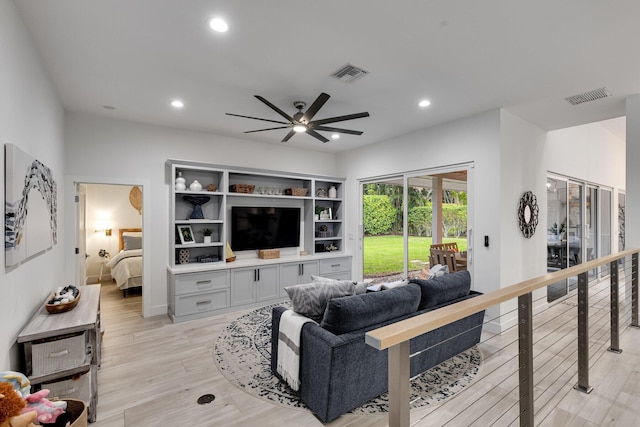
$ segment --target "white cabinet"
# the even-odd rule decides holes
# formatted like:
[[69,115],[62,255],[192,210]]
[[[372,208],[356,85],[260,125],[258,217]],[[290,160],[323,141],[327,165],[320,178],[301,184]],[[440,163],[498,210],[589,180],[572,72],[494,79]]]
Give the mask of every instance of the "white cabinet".
[[308,283],[312,282],[311,275],[319,276],[319,265],[318,261],[305,261],[303,262],[285,263],[280,265],[280,294],[283,298],[289,296],[284,289],[286,286]]
[[194,319],[211,315],[217,310],[230,307],[230,291],[229,272],[225,270],[196,273],[178,274],[168,274],[168,306],[169,315],[174,322]]
[[342,280],[351,280],[351,257],[339,257],[341,258],[324,259],[320,260],[319,265],[319,275],[322,277],[332,278]]
[[[282,289],[291,284],[309,283],[312,275],[323,275],[323,264],[331,260],[340,259],[340,267],[326,267],[327,277],[351,279],[350,257],[345,255],[343,230],[345,186],[343,178],[318,176],[208,164],[199,162],[169,159],[166,163],[166,181],[170,189],[170,200],[168,280],[168,314],[174,322],[194,319],[266,303],[275,303],[288,297]],[[291,240],[299,246],[280,248],[283,257],[276,259],[260,260],[252,249],[269,249],[252,242],[243,250],[235,250],[233,239],[241,225],[253,235],[258,235],[255,228],[239,211],[249,212],[253,207],[263,210],[273,208],[282,212],[292,209],[300,210],[294,217],[300,219],[286,222],[301,231]],[[237,257],[234,262],[225,262],[230,256],[229,245]],[[299,256],[303,250],[309,256]],[[291,234],[292,229],[286,228],[287,234]],[[191,186],[197,180],[199,185]],[[205,240],[205,233],[211,236]]]
[[270,300],[278,297],[278,265],[272,265],[270,266],[231,269],[231,302],[232,306],[240,306],[257,302]]

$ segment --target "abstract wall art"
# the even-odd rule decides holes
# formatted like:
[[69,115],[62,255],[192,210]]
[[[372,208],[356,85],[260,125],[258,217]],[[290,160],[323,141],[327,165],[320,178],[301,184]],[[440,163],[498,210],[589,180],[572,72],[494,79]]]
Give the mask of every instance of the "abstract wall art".
[[47,250],[57,243],[57,187],[50,168],[12,144],[5,144],[5,263],[6,267],[14,266],[31,257]]

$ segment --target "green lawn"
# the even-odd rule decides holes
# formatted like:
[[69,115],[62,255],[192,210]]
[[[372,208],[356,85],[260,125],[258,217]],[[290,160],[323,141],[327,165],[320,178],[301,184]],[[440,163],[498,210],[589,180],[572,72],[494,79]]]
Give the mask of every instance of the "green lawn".
[[[385,236],[369,236],[364,238],[364,276],[399,273],[403,271],[403,236],[387,235]],[[409,269],[420,269],[426,261],[428,263],[429,249],[432,241],[431,237],[419,237],[409,236]],[[466,238],[455,239],[453,238],[446,238],[442,242],[457,242],[459,250],[463,251],[467,249],[467,242]]]

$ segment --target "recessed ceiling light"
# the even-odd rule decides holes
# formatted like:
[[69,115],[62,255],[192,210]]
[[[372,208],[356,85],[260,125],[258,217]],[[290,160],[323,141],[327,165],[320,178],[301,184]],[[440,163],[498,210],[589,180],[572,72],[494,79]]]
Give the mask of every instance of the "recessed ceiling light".
[[339,139],[340,137],[340,135],[338,134],[332,134],[331,137],[333,139]]
[[171,104],[172,107],[179,109],[184,107],[184,103],[182,101],[178,100],[172,100],[170,104]]
[[225,20],[221,19],[223,18],[215,17],[217,18],[212,18],[209,22],[209,24],[210,28],[217,32],[224,32],[228,31],[229,27]]
[[430,101],[425,99],[426,100],[421,100],[418,105],[423,108],[428,106],[432,103]]

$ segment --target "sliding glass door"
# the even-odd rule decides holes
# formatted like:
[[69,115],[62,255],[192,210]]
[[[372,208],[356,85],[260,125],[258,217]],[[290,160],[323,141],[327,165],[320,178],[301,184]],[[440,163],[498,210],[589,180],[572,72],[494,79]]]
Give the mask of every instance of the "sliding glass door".
[[[549,177],[547,181],[547,271],[551,272],[577,265],[611,253],[611,191],[592,185],[559,177]],[[555,283],[547,288],[547,298],[549,302],[564,296],[577,287],[577,277],[572,278]],[[589,272],[589,280],[597,280],[599,271],[595,269]],[[600,270],[600,276],[608,274],[608,267]]]
[[363,238],[362,251],[363,279],[375,283],[417,276],[423,268],[429,268],[430,243],[457,242],[460,251],[467,249],[467,169],[436,170],[406,173],[400,175],[362,181],[362,222]]

